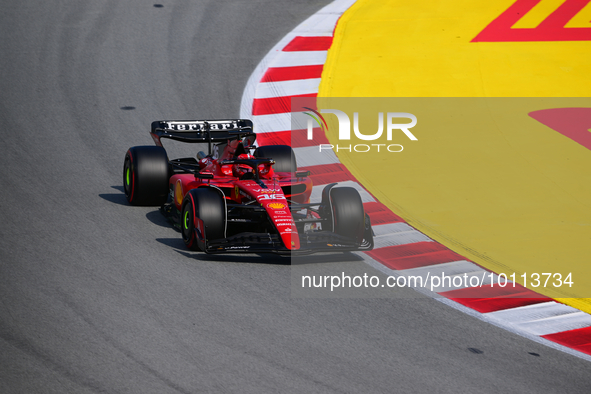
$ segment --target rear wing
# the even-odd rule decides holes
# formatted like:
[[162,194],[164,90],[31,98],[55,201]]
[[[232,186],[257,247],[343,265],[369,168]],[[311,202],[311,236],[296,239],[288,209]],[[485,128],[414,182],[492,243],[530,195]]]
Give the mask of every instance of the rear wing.
[[171,121],[165,120],[152,122],[150,134],[157,145],[162,147],[161,138],[166,138],[182,142],[191,143],[208,143],[210,153],[211,151],[211,143],[222,142],[226,142],[230,140],[246,138],[246,146],[251,146],[256,139],[256,135],[253,131],[253,124],[251,120],[247,119],[236,119],[232,120],[203,120]]

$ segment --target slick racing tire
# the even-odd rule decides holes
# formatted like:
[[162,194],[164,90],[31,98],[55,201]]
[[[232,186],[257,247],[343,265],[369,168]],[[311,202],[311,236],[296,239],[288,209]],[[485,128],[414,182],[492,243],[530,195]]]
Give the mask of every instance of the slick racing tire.
[[200,250],[196,236],[195,231],[196,224],[199,220],[203,221],[206,240],[212,240],[225,238],[226,224],[226,209],[225,200],[222,194],[219,190],[209,187],[202,187],[189,191],[186,195],[183,201],[181,212],[181,231],[183,240],[186,246],[192,250]]
[[273,168],[275,172],[297,172],[297,165],[295,155],[292,148],[287,145],[269,145],[258,147],[254,153],[254,156],[258,158],[266,158],[273,159],[275,162]]
[[170,174],[168,158],[165,149],[159,146],[137,146],[129,149],[126,154],[124,163],[123,174],[123,181],[125,194],[128,201],[131,205],[146,206],[160,206],[167,201],[169,190],[169,185],[168,185]]
[[361,198],[357,190],[350,187],[336,187],[330,190],[330,196],[331,200],[334,226],[333,231],[338,234],[344,236],[354,239],[359,243],[363,242],[365,226],[365,214]]

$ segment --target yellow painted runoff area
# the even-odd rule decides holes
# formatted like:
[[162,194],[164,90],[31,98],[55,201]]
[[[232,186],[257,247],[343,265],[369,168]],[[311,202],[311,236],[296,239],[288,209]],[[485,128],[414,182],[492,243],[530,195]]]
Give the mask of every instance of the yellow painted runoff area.
[[564,0],[542,0],[538,3],[528,12],[513,25],[512,24],[512,28],[534,28],[538,26],[553,12],[562,4],[564,3]]
[[[467,0],[417,0],[412,2],[397,0],[359,0],[343,15],[336,28],[334,41],[328,56],[320,88],[320,95],[331,97],[588,97],[591,84],[591,41],[519,42],[469,42],[493,20],[514,4],[513,0],[478,2]],[[590,8],[586,6],[573,20]]]
[[566,28],[583,27],[587,27],[587,28],[591,27],[591,1],[586,6],[569,21],[565,26]]
[[[546,109],[578,107],[591,108],[591,101],[585,98],[591,93],[591,42],[581,39],[577,41],[552,41],[555,31],[540,31],[538,41],[511,41],[513,31],[502,30],[493,31],[488,42],[470,42],[513,4],[514,0],[475,2],[467,0],[359,0],[342,17],[337,26],[320,85],[319,97],[411,97],[390,111],[413,113],[419,121],[412,130],[418,141],[411,141],[401,133],[394,142],[404,146],[403,153],[355,153],[337,151],[339,158],[372,194],[422,232],[475,262],[498,273],[517,274],[517,283],[523,283],[519,276],[526,273],[529,288],[591,313],[591,152],[589,148],[534,119],[529,113]],[[563,278],[571,271],[573,286],[552,287],[552,280],[544,286],[533,287],[530,274],[561,273]],[[533,14],[522,22],[522,29],[538,27],[559,3],[545,0]],[[575,27],[591,27],[579,15],[588,13],[589,7],[585,7],[568,21]],[[334,127],[329,128],[328,138],[333,145],[341,143]],[[440,98],[435,101],[420,98]],[[520,97],[539,99],[512,99]]]

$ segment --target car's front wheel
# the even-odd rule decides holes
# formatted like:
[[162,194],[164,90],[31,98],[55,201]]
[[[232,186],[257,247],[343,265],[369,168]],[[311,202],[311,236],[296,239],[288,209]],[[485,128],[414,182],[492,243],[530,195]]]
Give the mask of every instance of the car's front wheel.
[[[184,198],[181,211],[181,231],[183,240],[186,246],[192,250],[200,250],[198,236],[203,239],[211,240],[225,238],[226,226],[226,209],[224,197],[220,191],[216,189],[208,187],[202,187],[189,191]],[[196,229],[201,235],[196,235]]]
[[333,220],[333,231],[338,234],[344,236],[354,239],[359,243],[363,242],[365,227],[365,214],[361,197],[356,189],[349,187],[335,187],[330,190],[330,196],[332,208]]

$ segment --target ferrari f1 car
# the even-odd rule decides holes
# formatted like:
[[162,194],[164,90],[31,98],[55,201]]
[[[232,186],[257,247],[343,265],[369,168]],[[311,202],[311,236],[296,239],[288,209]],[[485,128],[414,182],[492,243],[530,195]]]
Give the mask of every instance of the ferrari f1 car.
[[[369,217],[364,211],[361,197],[355,188],[337,187],[335,183],[324,186],[320,202],[310,203],[313,185],[308,172],[298,172],[294,153],[291,147],[286,145],[254,146],[256,137],[249,119],[201,121],[154,121],[151,126],[151,134],[156,146],[138,146],[130,148],[125,155],[123,174],[124,191],[128,202],[133,205],[159,206],[162,213],[180,230],[184,242],[189,249],[212,253],[248,252],[253,253],[307,253],[335,251],[371,250],[373,246],[373,234]],[[207,154],[200,150],[197,156],[170,160],[162,143],[163,138],[177,141],[207,145]]]

